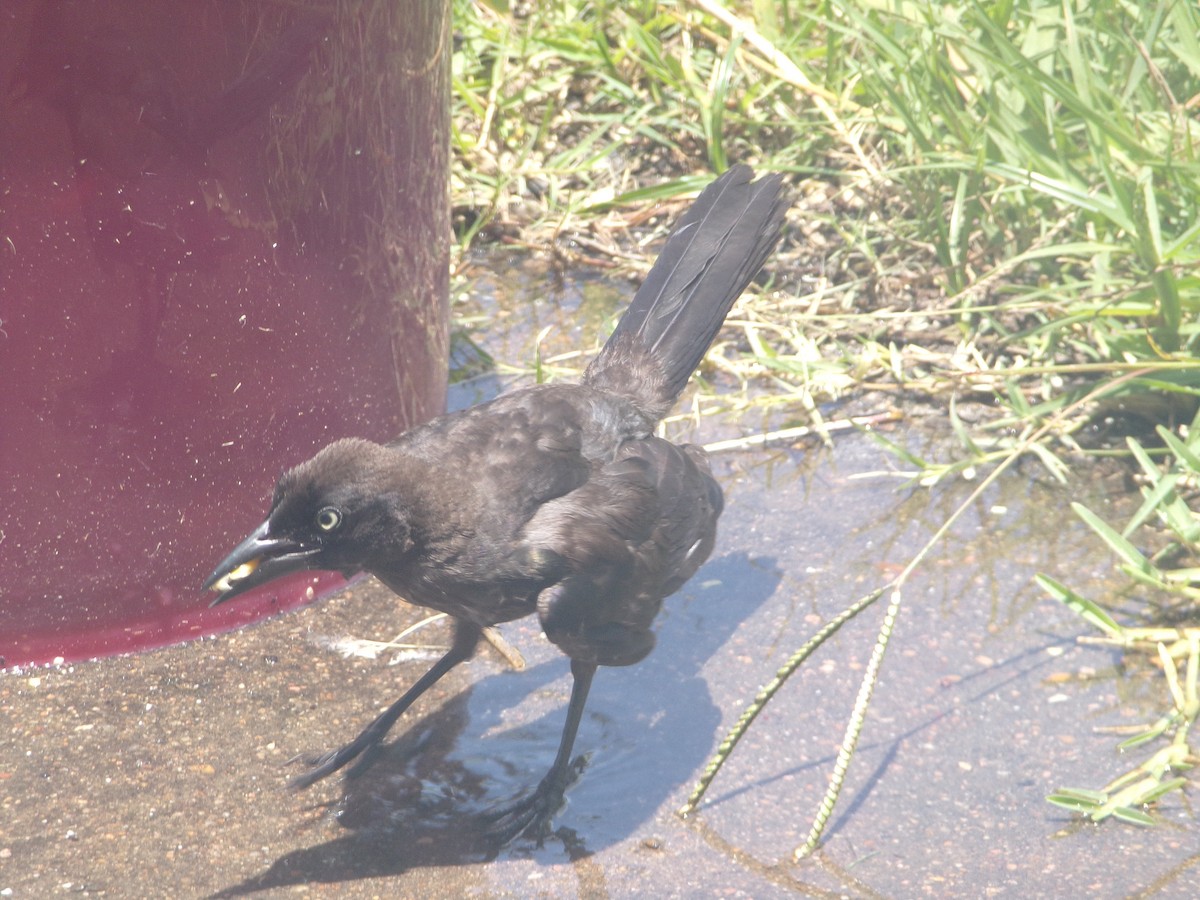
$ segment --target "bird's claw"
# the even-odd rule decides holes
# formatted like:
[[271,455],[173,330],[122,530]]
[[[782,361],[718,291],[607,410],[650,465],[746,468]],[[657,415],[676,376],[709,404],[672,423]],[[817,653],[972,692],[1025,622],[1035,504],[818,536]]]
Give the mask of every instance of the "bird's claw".
[[482,813],[483,832],[501,848],[519,837],[526,836],[535,841],[539,849],[551,831],[550,826],[553,818],[563,804],[563,791],[539,787],[526,795]]
[[540,848],[551,831],[550,827],[554,817],[564,805],[566,789],[577,779],[587,762],[587,756],[579,755],[564,771],[551,773],[531,792],[481,813],[482,830],[497,846],[501,847],[522,836],[533,839]]
[[357,739],[335,750],[316,757],[294,757],[292,761],[301,760],[310,767],[308,771],[293,778],[289,783],[290,787],[297,790],[304,789],[336,772],[352,762],[354,763],[346,772],[347,777],[354,777],[361,774],[372,763],[374,755],[371,751],[377,746],[377,742],[364,742],[362,734]]
[[318,757],[297,757],[292,760],[309,766],[308,770],[294,777],[289,781],[288,786],[295,790],[302,790],[323,779],[341,767],[342,763],[336,762],[337,750]]

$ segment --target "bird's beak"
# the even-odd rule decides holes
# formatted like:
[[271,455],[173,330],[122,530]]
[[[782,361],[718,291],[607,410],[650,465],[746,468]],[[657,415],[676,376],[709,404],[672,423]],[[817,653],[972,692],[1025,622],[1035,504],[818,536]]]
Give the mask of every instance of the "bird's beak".
[[272,537],[269,533],[269,520],[261,525],[232,551],[218,566],[204,584],[204,589],[217,591],[218,595],[209,606],[215,606],[252,588],[272,580],[282,575],[311,568],[310,561],[320,548],[305,546],[290,539]]

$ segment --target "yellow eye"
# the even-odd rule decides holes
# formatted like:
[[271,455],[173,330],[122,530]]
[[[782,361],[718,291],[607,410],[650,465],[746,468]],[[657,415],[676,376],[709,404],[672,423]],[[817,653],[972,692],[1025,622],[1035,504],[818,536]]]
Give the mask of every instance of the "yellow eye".
[[343,519],[342,513],[336,508],[332,507],[324,507],[317,513],[315,521],[318,528],[322,531],[327,533],[332,532],[338,528],[341,524]]

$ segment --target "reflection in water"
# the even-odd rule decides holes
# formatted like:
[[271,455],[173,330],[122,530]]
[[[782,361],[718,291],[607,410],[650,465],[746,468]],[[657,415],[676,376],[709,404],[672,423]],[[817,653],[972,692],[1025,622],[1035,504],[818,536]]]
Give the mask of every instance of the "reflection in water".
[[481,815],[487,810],[490,778],[480,767],[472,767],[456,755],[457,745],[469,722],[469,693],[461,693],[409,728],[362,776],[348,781],[339,817],[340,825],[358,832],[386,832],[394,846],[414,848],[428,865],[474,861],[495,857],[500,845],[488,838]]
[[[567,663],[551,647],[539,647],[547,659],[518,674],[505,671],[482,680],[415,723],[381,751],[364,774],[345,780],[337,820],[353,834],[280,857],[266,872],[228,891],[230,895],[307,882],[340,882],[403,872],[413,868],[469,864],[496,857],[502,851],[485,833],[487,812],[525,790],[549,766],[565,712],[559,692],[566,693]],[[557,830],[541,850],[525,840],[502,850],[511,855],[536,854],[547,861],[561,861],[564,847],[569,858],[578,859],[630,837],[652,817],[667,797],[691,777],[713,746],[720,718],[701,671],[745,618],[751,616],[774,595],[780,577],[770,560],[717,552],[718,556],[699,571],[696,584],[669,599],[661,618],[656,649],[635,668],[600,668],[578,741],[582,769],[555,823]]]

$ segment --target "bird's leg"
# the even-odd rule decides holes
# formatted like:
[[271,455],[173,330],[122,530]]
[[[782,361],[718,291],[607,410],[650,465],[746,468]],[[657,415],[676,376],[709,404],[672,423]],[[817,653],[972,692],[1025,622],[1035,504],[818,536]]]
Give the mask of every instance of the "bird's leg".
[[369,756],[364,755],[379,744],[396,721],[418,698],[450,670],[473,655],[483,630],[479,626],[457,619],[452,646],[407,692],[374,720],[353,740],[340,748],[317,759],[312,769],[292,780],[292,788],[305,788],[335,772],[357,757],[358,761],[347,773],[351,776],[361,774],[369,764]]
[[571,779],[570,757],[593,677],[597,668],[596,664],[572,660],[573,685],[566,718],[557,754],[553,764],[534,790],[528,794],[485,813],[484,818],[489,821],[487,833],[502,845],[533,829],[540,845],[551,819],[562,805],[565,791]]

